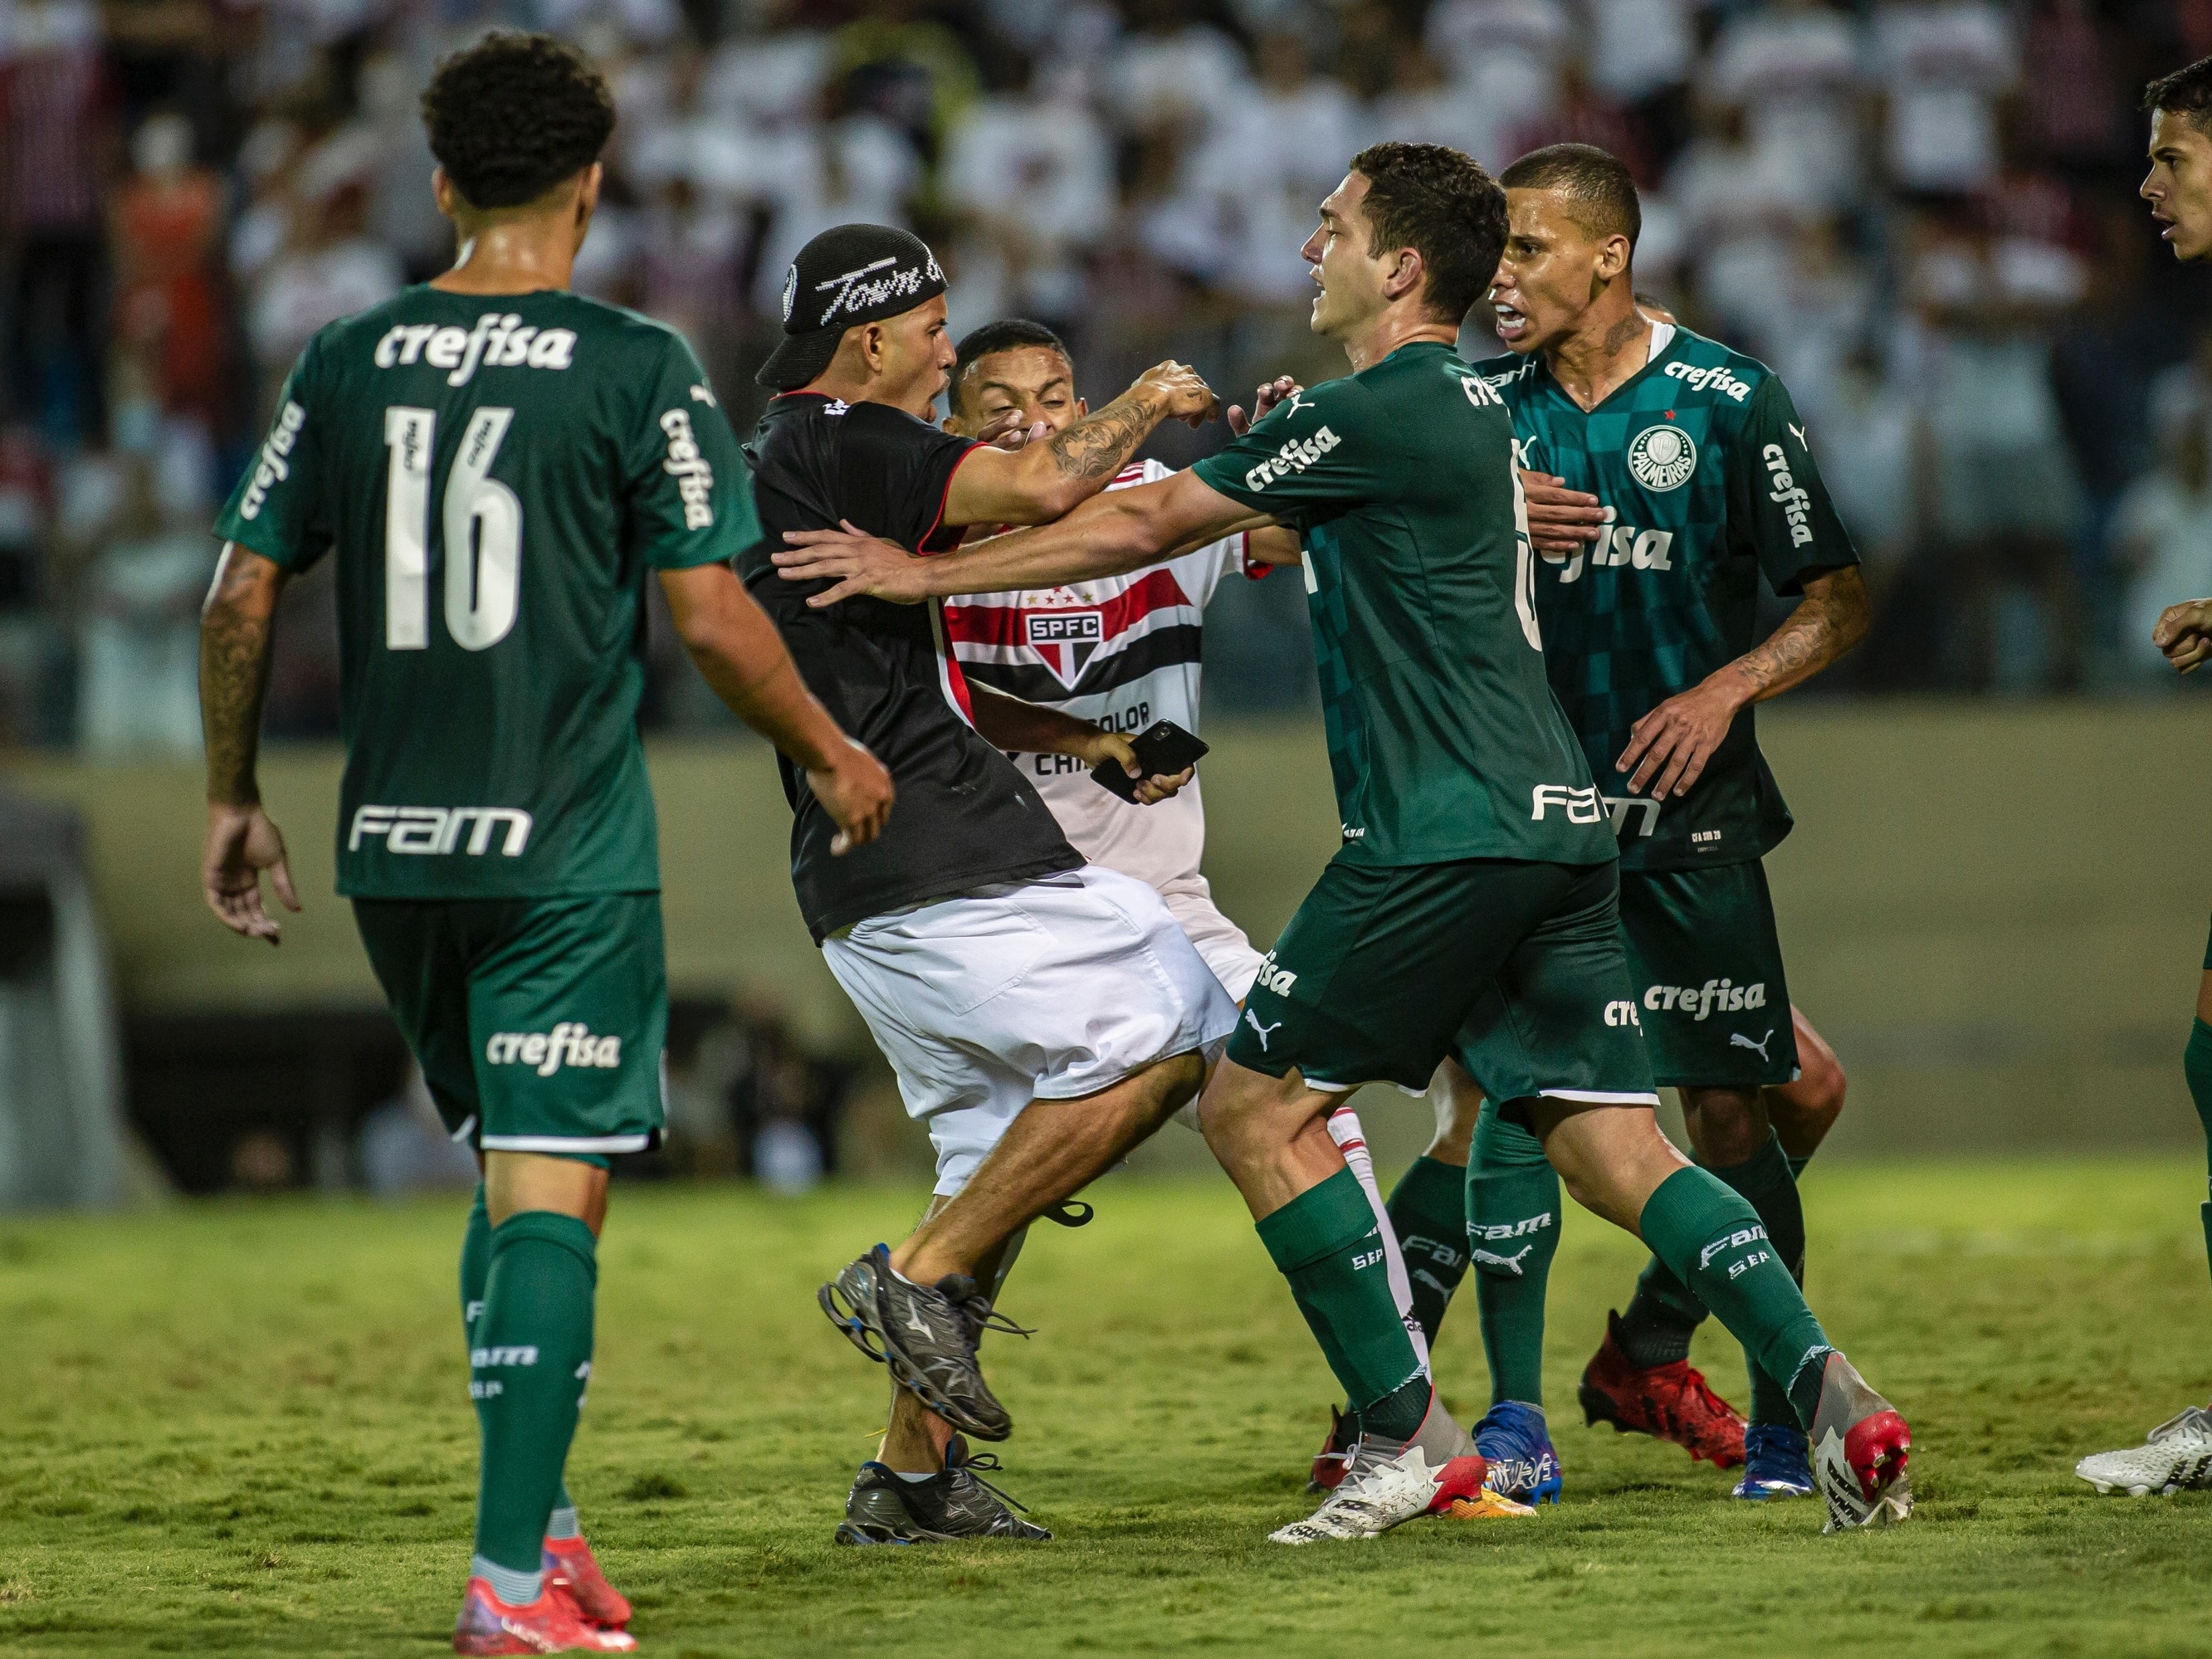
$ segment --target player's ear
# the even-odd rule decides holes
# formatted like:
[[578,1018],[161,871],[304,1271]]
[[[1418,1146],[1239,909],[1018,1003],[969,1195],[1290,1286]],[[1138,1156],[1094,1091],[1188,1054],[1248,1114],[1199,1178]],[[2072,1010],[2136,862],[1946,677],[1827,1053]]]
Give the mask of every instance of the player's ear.
[[1425,269],[1422,257],[1417,250],[1408,247],[1396,250],[1394,266],[1385,274],[1382,283],[1382,292],[1385,299],[1394,301],[1419,289],[1425,277]]
[[1075,417],[1078,421],[1086,418],[1090,412],[1086,400],[1078,397],[1074,404]]
[[1595,276],[1608,282],[1628,270],[1632,250],[1626,236],[1616,234],[1607,238],[1599,248],[1594,268]]
[[441,165],[434,168],[431,183],[434,203],[441,214],[450,220],[455,218],[459,206],[459,194],[446,170]]

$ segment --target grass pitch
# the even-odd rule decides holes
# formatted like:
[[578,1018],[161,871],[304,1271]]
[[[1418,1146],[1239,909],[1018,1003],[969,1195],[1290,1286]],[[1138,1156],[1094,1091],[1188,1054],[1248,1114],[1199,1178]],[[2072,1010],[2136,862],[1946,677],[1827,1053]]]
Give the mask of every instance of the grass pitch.
[[[1861,1651],[2001,1655],[2212,1652],[2203,1576],[2212,1498],[2098,1498],[2069,1475],[2080,1454],[2131,1442],[2212,1383],[2212,1301],[2197,1216],[2202,1164],[2167,1160],[1814,1167],[1808,1179],[1814,1298],[1836,1338],[1912,1421],[1919,1517],[1894,1532],[1824,1539],[1814,1504],[1735,1504],[1724,1477],[1665,1445],[1580,1425],[1572,1384],[1640,1259],[1630,1241],[1575,1212],[1553,1278],[1548,1387],[1569,1501],[1531,1522],[1416,1523],[1368,1545],[1281,1550],[1263,1535],[1308,1506],[1299,1486],[1332,1390],[1322,1364],[1226,1182],[1102,1184],[1097,1224],[1077,1234],[1041,1227],[1007,1292],[1008,1310],[1043,1328],[1033,1343],[993,1339],[993,1375],[1018,1421],[1005,1480],[1059,1535],[1051,1545],[842,1550],[829,1542],[847,1482],[881,1419],[886,1388],[811,1307],[813,1285],[869,1241],[901,1233],[919,1193],[851,1189],[786,1202],[735,1189],[618,1190],[602,1254],[598,1364],[569,1477],[601,1558],[636,1601],[642,1650],[669,1656],[1225,1652],[1350,1656],[1469,1644],[1547,1655]],[[388,1207],[314,1201],[198,1204],[117,1219],[0,1224],[0,1313],[9,1455],[0,1463],[0,1650],[23,1656],[138,1654],[428,1655],[445,1649],[468,1554],[475,1450],[453,1284],[462,1200]],[[1438,1346],[1445,1395],[1470,1421],[1488,1395],[1470,1304],[1461,1306]],[[1724,1394],[1742,1401],[1741,1358],[1708,1325],[1695,1356]]]

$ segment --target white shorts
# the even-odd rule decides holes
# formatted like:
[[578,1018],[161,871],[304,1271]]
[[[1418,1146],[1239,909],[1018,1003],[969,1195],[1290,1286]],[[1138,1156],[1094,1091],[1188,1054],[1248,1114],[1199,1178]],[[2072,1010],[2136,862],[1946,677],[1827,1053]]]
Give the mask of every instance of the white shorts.
[[1234,1029],[1237,1007],[1152,887],[1113,871],[1088,865],[1068,874],[990,893],[963,896],[861,922],[823,941],[825,962],[860,1011],[896,1074],[907,1112],[927,1123],[938,1156],[938,1193],[957,1194],[1030,1099],[1075,1099],[1103,1091],[1161,1060],[1189,1051],[1215,1052]]
[[1263,956],[1252,946],[1245,932],[1218,909],[1205,878],[1194,872],[1164,884],[1158,890],[1168,909],[1232,1000],[1241,1003],[1256,979]]

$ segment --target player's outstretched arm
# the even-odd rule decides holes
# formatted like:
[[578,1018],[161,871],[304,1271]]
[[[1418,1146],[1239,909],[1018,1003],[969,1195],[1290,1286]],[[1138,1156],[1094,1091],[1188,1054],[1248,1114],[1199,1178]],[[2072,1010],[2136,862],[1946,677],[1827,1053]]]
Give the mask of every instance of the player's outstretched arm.
[[2203,599],[2170,605],[2163,611],[2153,630],[2152,641],[2172,665],[2184,674],[2195,671],[2212,653],[2212,599]]
[[266,870],[280,902],[296,913],[301,908],[289,871],[282,833],[261,808],[257,781],[258,740],[273,645],[275,611],[289,574],[275,562],[233,543],[226,543],[203,611],[200,662],[202,714],[206,757],[209,821],[202,870],[204,896],[218,919],[240,936],[280,944],[281,925],[264,910],[259,878]]
[[797,581],[831,580],[836,585],[808,599],[809,607],[820,608],[860,595],[908,604],[947,595],[1049,586],[1127,572],[1162,558],[1164,550],[1203,544],[1257,522],[1249,508],[1221,495],[1187,470],[1168,478],[1095,496],[1058,521],[988,538],[948,555],[922,559],[847,524],[842,530],[786,532],[787,550],[772,556],[784,579]]
[[1726,734],[1737,712],[1805,681],[1844,655],[1865,635],[1871,611],[1860,568],[1854,563],[1805,580],[1802,602],[1764,643],[1717,670],[1699,684],[1662,702],[1638,721],[1616,765],[1620,771],[1631,772],[1630,790],[1657,799],[1686,793]]
[[1152,805],[1174,795],[1194,778],[1194,767],[1173,774],[1145,777],[1129,738],[1054,709],[1025,702],[970,684],[969,691],[975,724],[979,733],[998,748],[1031,753],[1069,754],[1092,769],[1109,759],[1121,764],[1128,777],[1141,780],[1134,789],[1139,804]]
[[732,710],[805,772],[809,787],[839,827],[832,843],[833,854],[872,841],[881,833],[893,805],[893,786],[888,771],[865,747],[847,736],[804,683],[773,623],[726,564],[711,564],[659,573],[680,638],[708,684]]
[[963,457],[947,491],[943,522],[948,525],[1033,525],[1056,520],[1107,486],[1162,421],[1180,417],[1195,427],[1212,413],[1218,400],[1196,371],[1170,360],[1146,372],[1121,396],[1045,441],[1026,441],[1013,449],[987,443]]

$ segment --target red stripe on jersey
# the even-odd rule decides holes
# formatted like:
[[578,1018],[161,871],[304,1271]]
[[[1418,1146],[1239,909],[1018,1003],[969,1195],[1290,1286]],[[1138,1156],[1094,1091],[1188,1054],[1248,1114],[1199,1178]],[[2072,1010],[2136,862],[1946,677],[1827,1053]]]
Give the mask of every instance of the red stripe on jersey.
[[937,513],[929,528],[920,539],[915,550],[917,554],[930,555],[953,550],[960,544],[961,536],[956,535],[942,546],[933,548],[931,544],[942,526],[953,479],[965,462],[984,446],[972,443],[969,449],[963,453],[947,474]]
[[1142,482],[1145,473],[1145,465],[1139,461],[1126,465],[1117,474],[1109,488],[1120,484]]
[[[1036,606],[1028,610],[1011,605],[972,601],[946,604],[944,613],[948,635],[957,642],[1018,646],[1028,643],[1026,616],[1089,607]],[[1099,605],[1104,640],[1110,641],[1157,611],[1193,605],[1169,568],[1154,568],[1121,592]]]
[[948,634],[945,614],[940,601],[932,600],[930,604],[933,639],[939,665],[941,686],[952,707],[972,728],[974,722],[972,698],[964,671],[954,653]]

